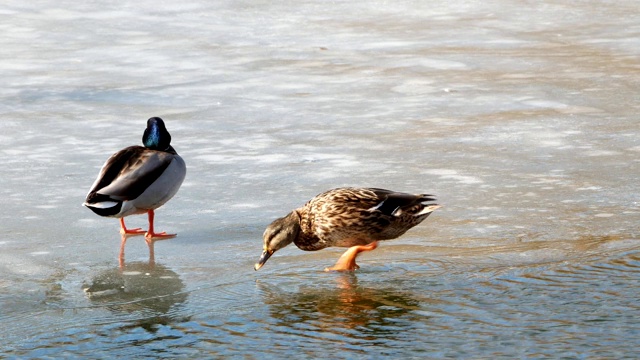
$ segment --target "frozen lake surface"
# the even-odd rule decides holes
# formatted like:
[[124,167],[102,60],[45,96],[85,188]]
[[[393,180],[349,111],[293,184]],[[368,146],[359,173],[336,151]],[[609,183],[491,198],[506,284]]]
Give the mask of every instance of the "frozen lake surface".
[[[0,5],[0,78],[0,150],[3,160],[0,169],[0,319],[3,325],[0,357],[14,358],[205,358],[209,357],[276,358],[444,358],[635,358],[640,344],[640,209],[640,12],[636,1],[485,1],[371,1],[361,5],[350,1],[196,1],[131,3],[9,0]],[[436,195],[443,208],[402,237],[361,256],[361,269],[353,274],[323,273],[343,249],[303,252],[292,246],[280,251],[257,273],[252,268],[262,249],[262,233],[266,225],[324,190],[340,186],[369,186]],[[177,238],[156,243],[156,267],[147,264],[147,247],[140,237],[128,240],[124,268],[118,267],[118,221],[96,216],[80,205],[106,157],[123,147],[139,144],[147,118],[162,116],[189,170],[179,194],[156,213],[157,230],[179,233]],[[129,226],[146,226],[145,216],[127,218]]]

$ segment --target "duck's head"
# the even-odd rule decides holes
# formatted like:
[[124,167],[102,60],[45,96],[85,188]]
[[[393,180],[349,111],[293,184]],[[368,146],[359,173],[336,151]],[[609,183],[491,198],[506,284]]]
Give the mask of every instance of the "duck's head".
[[300,231],[300,218],[296,211],[292,211],[291,213],[284,217],[275,220],[267,227],[263,235],[263,251],[259,260],[254,266],[254,270],[258,271],[276,251],[290,244],[297,238]]
[[171,136],[167,130],[164,123],[162,119],[158,117],[153,117],[147,120],[147,127],[144,132],[142,139],[143,145],[147,148],[154,150],[159,150],[163,151],[168,149],[170,145],[171,140]]

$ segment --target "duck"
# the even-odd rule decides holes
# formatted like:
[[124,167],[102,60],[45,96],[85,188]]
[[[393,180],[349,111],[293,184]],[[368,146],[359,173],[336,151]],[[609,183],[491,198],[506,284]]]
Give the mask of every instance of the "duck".
[[[167,129],[163,120],[157,116],[147,119],[147,125],[142,137],[143,146],[129,146],[115,153],[107,159],[90,189],[83,204],[97,215],[105,217],[118,218],[120,223],[120,231],[122,235],[121,258],[123,257],[124,243],[128,236],[144,235],[152,255],[154,240],[174,238],[177,234],[169,234],[165,232],[156,232],[154,226],[155,210],[162,206],[177,193],[186,175],[186,166],[184,161],[171,145],[171,136]],[[146,213],[148,217],[148,227],[146,231],[140,228],[128,229],[123,219],[127,216]]]
[[302,206],[292,211],[285,216],[277,219],[268,225],[263,234],[263,251],[258,261],[254,266],[254,270],[259,270],[275,252],[293,243],[300,249],[306,251],[315,251],[330,247],[344,247],[348,248],[334,266],[326,268],[325,271],[353,271],[359,268],[356,259],[360,252],[374,250],[378,245],[378,241],[395,239],[423,221],[435,210],[442,206],[431,202],[435,201],[434,195],[422,194],[417,195],[378,188],[341,187],[329,190],[317,195]]

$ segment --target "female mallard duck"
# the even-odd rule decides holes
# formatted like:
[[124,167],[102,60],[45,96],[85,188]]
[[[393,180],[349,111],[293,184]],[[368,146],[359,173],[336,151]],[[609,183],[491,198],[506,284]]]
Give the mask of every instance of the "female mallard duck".
[[[158,117],[152,117],[147,122],[147,126],[142,138],[143,146],[132,146],[125,148],[114,154],[105,162],[83,205],[87,207],[100,216],[119,218],[123,237],[123,246],[127,235],[140,235],[144,234],[152,252],[151,246],[153,239],[164,239],[177,236],[163,232],[155,233],[154,228],[154,210],[160,207],[175,195],[180,187],[186,175],[186,168],[185,163],[170,144],[171,136],[167,130],[162,119]],[[143,213],[148,213],[149,228],[146,232],[140,228],[132,229],[126,229],[123,217]]]
[[263,237],[264,246],[262,255],[253,268],[259,270],[275,252],[293,242],[300,250],[313,251],[333,246],[349,248],[333,267],[325,269],[325,271],[352,271],[360,267],[355,262],[358,253],[375,249],[379,240],[390,240],[403,235],[406,231],[420,223],[440,206],[436,204],[424,204],[435,200],[432,195],[414,195],[376,188],[337,188],[317,195],[303,206],[272,222],[265,231]]

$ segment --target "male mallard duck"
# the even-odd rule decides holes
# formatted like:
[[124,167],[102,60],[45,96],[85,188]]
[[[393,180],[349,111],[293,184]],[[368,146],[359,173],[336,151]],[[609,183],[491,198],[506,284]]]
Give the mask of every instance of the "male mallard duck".
[[352,271],[360,267],[355,262],[358,253],[375,249],[379,240],[390,240],[398,237],[427,218],[440,205],[424,203],[435,200],[432,195],[414,195],[376,188],[336,188],[317,195],[303,206],[294,210],[284,217],[275,220],[266,229],[263,236],[264,247],[262,254],[254,269],[259,270],[275,252],[293,242],[300,250],[313,251],[333,246],[350,248],[344,253],[333,267],[325,269],[325,271]]
[[[175,195],[180,187],[186,175],[186,168],[185,163],[170,144],[171,136],[167,130],[162,119],[158,117],[153,117],[148,120],[142,139],[144,146],[132,146],[125,148],[114,154],[105,162],[83,205],[87,207],[100,216],[119,218],[123,237],[123,246],[127,235],[140,235],[144,234],[152,252],[151,244],[154,239],[164,239],[177,236],[163,232],[158,233],[154,232],[154,210],[160,207]],[[132,229],[126,229],[123,217],[143,213],[148,213],[149,228],[146,232],[140,228]]]

